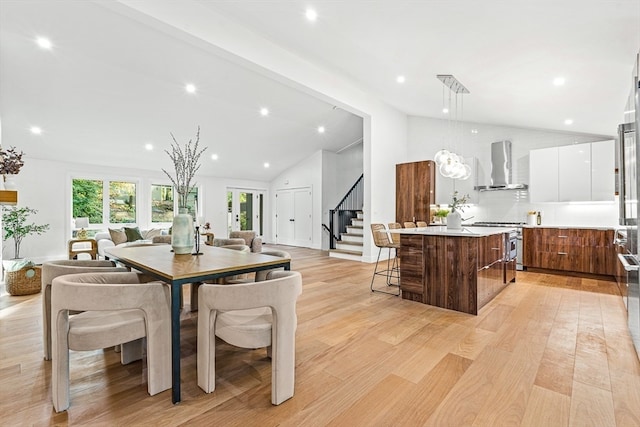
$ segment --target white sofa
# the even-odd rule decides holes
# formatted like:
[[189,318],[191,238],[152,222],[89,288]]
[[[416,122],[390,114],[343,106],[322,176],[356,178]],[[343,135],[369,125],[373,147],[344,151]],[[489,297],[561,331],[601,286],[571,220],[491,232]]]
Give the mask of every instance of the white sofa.
[[142,237],[142,240],[128,241],[116,245],[112,239],[110,231],[97,232],[94,238],[97,241],[99,258],[108,259],[108,257],[105,252],[105,249],[109,247],[123,246],[148,242],[151,243],[154,237],[161,236],[168,236],[168,230],[160,229],[151,229],[147,230],[139,230]]

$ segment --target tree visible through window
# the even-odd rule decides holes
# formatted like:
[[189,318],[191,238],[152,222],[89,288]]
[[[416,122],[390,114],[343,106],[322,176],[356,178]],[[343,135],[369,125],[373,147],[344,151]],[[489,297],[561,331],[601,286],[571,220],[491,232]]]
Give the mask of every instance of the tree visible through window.
[[136,183],[126,182],[111,181],[109,184],[109,202],[110,212],[109,219],[110,223],[136,223]]
[[[72,213],[74,218],[83,217],[88,217],[90,225],[102,225],[112,223],[136,223],[136,184],[132,182],[82,179],[72,179]],[[109,197],[107,206],[105,198],[107,191]],[[108,215],[104,210],[107,209]]]
[[151,200],[152,222],[172,222],[174,213],[173,189],[171,185],[151,185]]
[[97,224],[103,223],[103,181],[97,180],[74,179],[72,183],[73,213],[73,218],[84,217],[88,217],[90,223]]

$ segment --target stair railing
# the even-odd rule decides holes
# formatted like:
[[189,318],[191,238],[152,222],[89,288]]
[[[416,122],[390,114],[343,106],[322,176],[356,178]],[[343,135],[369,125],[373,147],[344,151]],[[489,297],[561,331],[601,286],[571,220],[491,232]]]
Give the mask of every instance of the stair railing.
[[329,210],[329,223],[330,249],[336,249],[336,241],[340,241],[339,234],[346,232],[347,226],[351,224],[351,220],[356,217],[358,212],[361,211],[364,203],[364,175],[362,174],[334,209]]

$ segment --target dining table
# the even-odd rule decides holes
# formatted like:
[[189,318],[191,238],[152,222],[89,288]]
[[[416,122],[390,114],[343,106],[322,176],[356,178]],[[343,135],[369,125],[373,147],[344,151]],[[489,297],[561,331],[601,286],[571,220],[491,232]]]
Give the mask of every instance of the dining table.
[[172,377],[172,403],[178,403],[181,399],[180,338],[181,293],[183,284],[199,283],[220,278],[282,267],[286,270],[290,269],[290,258],[284,258],[258,253],[247,252],[206,245],[202,246],[197,254],[175,254],[169,244],[151,244],[105,248],[109,258],[125,266],[138,271],[156,279],[165,282],[171,286],[171,315]]

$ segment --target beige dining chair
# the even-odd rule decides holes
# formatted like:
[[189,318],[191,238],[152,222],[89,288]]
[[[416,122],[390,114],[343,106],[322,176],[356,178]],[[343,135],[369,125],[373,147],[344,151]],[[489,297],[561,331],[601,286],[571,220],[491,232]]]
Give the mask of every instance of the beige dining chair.
[[416,228],[417,226],[415,222],[404,222],[404,228]]
[[103,260],[58,260],[44,263],[42,267],[42,274],[41,279],[43,295],[42,300],[43,347],[45,360],[51,360],[51,290],[52,282],[56,277],[68,274],[73,274],[91,272],[125,272],[129,269],[122,267],[117,267],[113,261]]
[[244,284],[226,285],[203,284],[200,288],[199,301],[197,348],[197,370],[198,386],[208,393],[215,390],[215,336],[234,346],[251,349],[267,347],[267,353],[272,359],[271,399],[272,405],[279,405],[294,395],[295,371],[295,334],[297,326],[296,302],[302,291],[302,279],[300,273],[293,271],[273,271],[268,273],[265,281]]
[[[191,283],[191,311],[193,312],[198,311],[198,289],[202,283],[198,282],[196,283]],[[242,243],[235,244],[231,244],[219,246],[221,248],[239,251],[245,253],[251,252],[251,248],[249,246]],[[244,280],[247,278],[247,274],[241,274],[228,277],[221,278],[215,280],[215,283],[221,284],[225,284],[230,283],[234,281]],[[233,239],[238,240],[243,241],[240,239]]]
[[[68,409],[70,402],[69,374],[70,370],[69,350],[82,351],[104,349],[121,343],[140,342],[146,337],[147,375],[147,387],[149,395],[154,395],[172,387],[171,358],[171,329],[170,286],[161,282],[148,282],[148,276],[132,272],[116,273],[84,273],[60,276],[53,280],[51,297],[52,315],[52,398],[55,411],[60,412]],[[140,344],[138,357],[128,357],[133,360],[142,358],[142,348]],[[68,316],[71,310],[82,312],[73,316]]]
[[421,228],[424,227],[428,227],[428,226],[427,222],[423,221],[417,221],[416,224],[416,226]]

